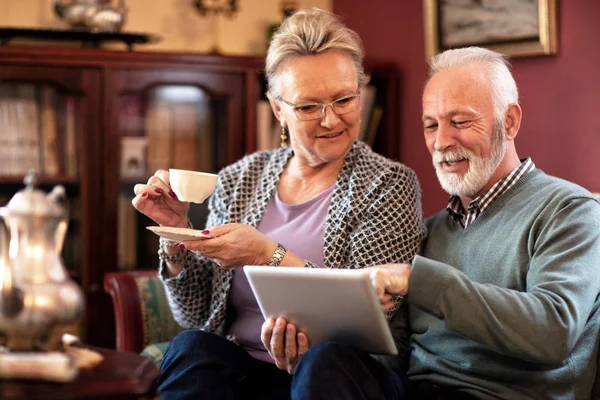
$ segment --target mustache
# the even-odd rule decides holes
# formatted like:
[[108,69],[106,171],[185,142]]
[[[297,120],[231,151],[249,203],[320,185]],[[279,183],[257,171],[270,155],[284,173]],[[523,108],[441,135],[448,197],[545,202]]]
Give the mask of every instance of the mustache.
[[440,151],[435,150],[432,156],[434,163],[450,162],[454,162],[466,159],[471,159],[473,155],[471,152],[463,148],[457,148],[452,150]]

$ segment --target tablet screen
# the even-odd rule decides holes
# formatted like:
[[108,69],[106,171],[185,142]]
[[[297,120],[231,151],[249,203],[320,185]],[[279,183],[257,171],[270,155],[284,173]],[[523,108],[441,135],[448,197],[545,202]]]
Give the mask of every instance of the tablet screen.
[[335,341],[348,344],[374,354],[397,354],[397,350],[388,324],[368,275],[365,270],[258,266],[245,266],[244,270],[262,313],[265,318],[282,316],[294,324],[307,335],[310,346],[325,341]]

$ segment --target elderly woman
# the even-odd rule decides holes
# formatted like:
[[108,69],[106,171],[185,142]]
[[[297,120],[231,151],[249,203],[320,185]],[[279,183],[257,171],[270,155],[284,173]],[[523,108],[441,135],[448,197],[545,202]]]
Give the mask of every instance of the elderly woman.
[[[264,321],[241,267],[251,264],[292,267],[361,268],[389,262],[410,262],[425,234],[421,218],[419,186],[414,172],[401,164],[378,155],[357,139],[360,123],[360,91],[368,81],[362,66],[363,52],[359,37],[329,12],[315,9],[297,13],[285,20],[271,42],[266,61],[269,97],[273,111],[281,126],[283,140],[289,138],[290,146],[250,155],[221,171],[218,185],[210,200],[206,233],[211,239],[185,242],[175,246],[164,243],[159,251],[161,262],[159,274],[164,281],[175,317],[182,326],[195,329],[185,331],[172,340],[162,362],[159,388],[162,398],[204,398],[211,399],[288,397],[294,362],[275,362],[261,341],[261,326]],[[186,227],[188,204],[178,201],[170,189],[168,172],[160,170],[144,185],[135,185],[134,206],[162,226]],[[289,324],[295,354],[289,359],[296,360],[308,346],[304,334],[296,334]],[[269,334],[288,329],[284,320],[276,326],[265,326]]]

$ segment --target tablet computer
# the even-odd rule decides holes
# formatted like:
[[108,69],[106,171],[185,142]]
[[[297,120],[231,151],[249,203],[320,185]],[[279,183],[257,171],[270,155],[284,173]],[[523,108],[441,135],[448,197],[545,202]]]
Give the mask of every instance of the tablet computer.
[[283,316],[298,327],[297,328],[306,334],[311,345],[326,341],[336,341],[351,345],[373,354],[398,354],[389,326],[369,277],[365,270],[260,266],[245,266],[244,270],[264,318]]

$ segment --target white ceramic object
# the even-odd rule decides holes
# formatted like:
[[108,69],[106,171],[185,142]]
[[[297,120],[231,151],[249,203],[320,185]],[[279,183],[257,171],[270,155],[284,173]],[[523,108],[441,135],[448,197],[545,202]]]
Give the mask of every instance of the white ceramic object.
[[175,193],[179,200],[188,202],[201,203],[212,194],[216,186],[218,179],[218,175],[214,174],[185,170],[171,169],[169,170],[170,178],[170,184],[172,189]]
[[206,235],[199,230],[184,228],[170,227],[148,226],[147,229],[164,238],[168,240],[178,242],[196,240],[210,238]]

